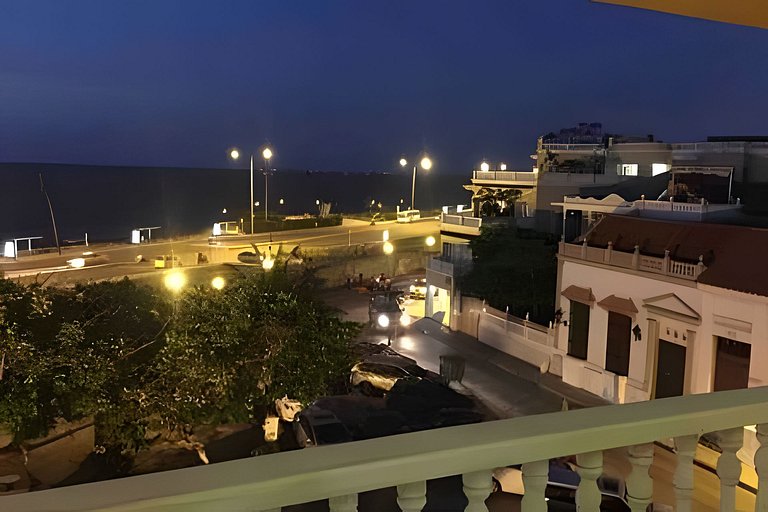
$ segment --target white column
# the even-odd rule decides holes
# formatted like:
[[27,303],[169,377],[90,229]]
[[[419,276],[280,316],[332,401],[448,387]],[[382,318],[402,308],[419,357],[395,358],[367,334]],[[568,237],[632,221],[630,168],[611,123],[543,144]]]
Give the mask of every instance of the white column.
[[545,498],[545,492],[548,479],[549,465],[549,460],[544,460],[523,464],[522,469],[522,474],[524,493],[521,504],[521,508],[522,512],[547,512],[547,506]]
[[463,491],[468,501],[465,512],[487,512],[488,508],[486,507],[485,502],[492,490],[492,484],[491,471],[488,470],[462,474]]
[[651,442],[647,444],[637,445],[628,447],[628,456],[632,469],[626,480],[627,488],[627,498],[632,512],[646,512],[648,505],[652,502],[653,488],[653,482],[649,474],[649,468],[653,461],[654,446]]
[[735,512],[735,488],[739,481],[741,472],[741,463],[737,457],[736,453],[742,445],[743,439],[743,427],[739,427],[718,432],[718,443],[722,451],[717,463],[717,473],[720,479],[721,484],[720,489],[720,508],[721,512]]
[[694,484],[694,472],[693,461],[698,441],[698,434],[684,436],[676,437],[675,442],[677,457],[677,464],[673,479],[677,504],[676,507],[677,512],[692,512],[692,500]]
[[758,490],[755,509],[756,512],[768,512],[768,424],[757,425],[756,436],[760,446],[757,450],[754,456],[755,469],[758,475]]
[[397,488],[397,494],[398,492],[397,502],[402,511],[403,512],[420,512],[426,504],[426,481],[421,481],[398,485]]
[[358,495],[356,494],[333,497],[329,498],[329,508],[330,512],[357,512],[358,508]]
[[577,455],[577,465],[576,470],[580,477],[580,482],[576,492],[576,499],[577,511],[582,512],[599,512],[602,497],[596,481],[602,473],[603,467],[603,452],[597,451]]

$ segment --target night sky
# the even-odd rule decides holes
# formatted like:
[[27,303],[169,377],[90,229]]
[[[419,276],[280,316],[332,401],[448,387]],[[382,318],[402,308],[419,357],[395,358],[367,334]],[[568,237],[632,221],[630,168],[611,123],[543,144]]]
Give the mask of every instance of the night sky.
[[0,5],[0,162],[49,162],[151,166],[228,167],[227,148],[238,145],[243,151],[256,150],[268,140],[275,149],[274,165],[279,168],[360,171],[395,169],[402,153],[408,156],[427,150],[441,172],[466,173],[482,159],[507,162],[511,168],[530,169],[536,136],[581,122],[600,121],[608,132],[655,136],[659,139],[684,142],[703,139],[708,135],[768,135],[768,31],[576,0],[482,1],[428,0],[280,0],[276,1],[110,0],[1,0]]

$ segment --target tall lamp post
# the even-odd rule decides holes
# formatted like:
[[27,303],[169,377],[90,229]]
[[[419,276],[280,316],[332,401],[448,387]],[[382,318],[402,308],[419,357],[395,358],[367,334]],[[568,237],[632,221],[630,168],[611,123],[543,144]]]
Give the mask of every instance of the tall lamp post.
[[[250,154],[250,202],[249,200],[250,207],[250,234],[254,234],[254,189],[253,185],[254,177],[254,155]],[[265,167],[264,171],[265,179],[265,220],[268,220],[268,182],[269,162],[273,155],[272,151],[268,146],[262,150],[262,155],[265,161]],[[230,151],[230,157],[234,160],[238,160],[240,156],[240,151],[235,148]]]
[[268,221],[268,182],[269,164],[272,157],[273,153],[270,147],[265,147],[262,152],[262,155],[265,161],[265,168],[264,172],[265,180],[265,221]]
[[[254,211],[253,182],[253,156],[251,153],[250,158],[250,188],[249,186],[250,194],[250,234],[254,235]],[[240,155],[239,149],[232,149],[230,152],[230,157],[234,160],[238,160]],[[226,209],[225,211],[222,213],[226,213]]]
[[[432,160],[427,156],[423,156],[419,163],[414,162],[413,166],[412,185],[411,204],[410,209],[413,210],[415,209],[415,188],[417,168],[419,166],[426,171],[430,170],[432,166]],[[405,168],[408,164],[408,162],[405,158],[401,158],[399,162],[401,167]]]

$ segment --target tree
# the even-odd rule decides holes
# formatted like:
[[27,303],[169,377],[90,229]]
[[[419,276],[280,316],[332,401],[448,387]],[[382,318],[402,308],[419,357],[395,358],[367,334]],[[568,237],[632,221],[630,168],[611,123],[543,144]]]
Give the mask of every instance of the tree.
[[546,235],[504,226],[482,227],[480,236],[470,242],[473,255],[473,269],[460,279],[461,294],[485,299],[493,307],[504,311],[509,306],[509,312],[521,318],[529,314],[531,320],[545,324],[552,319],[554,312],[554,298],[556,283],[556,247],[554,241]]
[[292,289],[286,277],[276,273],[242,279],[222,290],[199,287],[186,292],[180,300],[179,311],[167,336],[165,345],[158,355],[143,390],[147,395],[145,415],[159,418],[161,424],[172,430],[186,424],[239,422],[260,420],[269,404],[286,395],[307,402],[325,394],[348,372],[350,365],[349,343],[357,333],[358,325],[340,321],[326,306]]

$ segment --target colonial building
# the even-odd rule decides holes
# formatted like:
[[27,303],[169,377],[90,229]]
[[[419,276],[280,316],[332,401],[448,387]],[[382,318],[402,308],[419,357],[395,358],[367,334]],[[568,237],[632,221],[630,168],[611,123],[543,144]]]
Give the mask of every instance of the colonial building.
[[558,258],[558,325],[557,347],[562,356],[562,378],[566,382],[585,389],[617,403],[764,385],[768,382],[768,370],[758,363],[768,355],[768,281],[760,266],[760,257],[768,248],[768,230],[738,226],[687,222],[673,222],[609,214],[603,218],[580,240],[561,243]]

